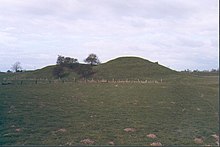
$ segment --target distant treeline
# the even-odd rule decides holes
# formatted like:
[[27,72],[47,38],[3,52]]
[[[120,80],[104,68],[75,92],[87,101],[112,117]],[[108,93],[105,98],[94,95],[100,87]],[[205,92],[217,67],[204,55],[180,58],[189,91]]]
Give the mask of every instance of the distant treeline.
[[213,69],[211,70],[201,70],[203,71],[199,70],[187,70],[181,71],[181,73],[190,74],[191,74],[199,76],[218,76],[219,74],[219,69]]
[[191,73],[196,73],[200,72],[201,73],[219,73],[219,69],[203,70],[199,70],[197,69],[195,70],[191,70],[187,69],[183,71],[180,72]]

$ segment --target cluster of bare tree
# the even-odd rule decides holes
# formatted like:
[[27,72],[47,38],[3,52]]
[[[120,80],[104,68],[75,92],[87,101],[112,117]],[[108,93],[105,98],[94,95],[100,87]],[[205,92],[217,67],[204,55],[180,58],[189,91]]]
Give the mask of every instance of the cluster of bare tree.
[[[11,68],[11,70],[8,70],[7,72],[22,72],[22,66],[21,66],[21,63],[17,61],[17,62],[14,63]],[[12,71],[11,71],[12,70]]]

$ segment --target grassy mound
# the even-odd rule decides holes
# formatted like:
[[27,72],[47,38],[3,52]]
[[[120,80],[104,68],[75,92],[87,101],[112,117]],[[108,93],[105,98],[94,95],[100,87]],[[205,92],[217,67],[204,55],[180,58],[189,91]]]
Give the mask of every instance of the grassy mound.
[[144,59],[136,57],[122,57],[115,59],[108,62],[94,67],[94,69],[95,73],[94,78],[115,79],[122,79],[120,80],[126,79],[135,80],[139,79],[156,78],[160,78],[168,75],[177,74],[177,72],[161,65],[156,62],[157,63],[154,63]]
[[[113,80],[111,79],[120,80],[136,80],[138,79],[143,80],[155,78],[158,79],[162,78],[166,78],[171,75],[177,74],[177,72],[159,64],[157,62],[155,63],[149,61],[141,58],[135,57],[121,57],[110,61],[106,63],[100,64],[101,65],[91,67],[90,65],[84,64],[78,64],[77,67],[72,68],[71,66],[64,66],[63,68],[62,79],[79,79],[84,77],[98,79],[104,79]],[[55,65],[51,65],[53,66],[48,66],[41,69],[36,70],[32,71],[28,71],[19,73],[15,73],[1,74],[0,77],[1,79],[5,78],[28,79],[57,79],[58,77],[54,75],[54,71],[57,66]],[[86,71],[92,67],[92,71]]]

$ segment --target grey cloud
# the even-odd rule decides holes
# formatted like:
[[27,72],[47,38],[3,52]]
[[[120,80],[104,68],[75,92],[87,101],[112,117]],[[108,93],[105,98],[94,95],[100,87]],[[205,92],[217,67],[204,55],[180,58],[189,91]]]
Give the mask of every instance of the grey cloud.
[[182,37],[178,39],[179,43],[180,46],[184,47],[188,47],[192,48],[196,47],[200,47],[204,45],[204,42],[200,40],[196,40],[196,38],[192,38],[189,36],[188,38],[184,38]]
[[[127,0],[28,0],[16,1],[12,0],[0,0],[0,53],[4,52],[6,57],[10,55],[6,52],[15,52],[25,60],[28,56],[21,56],[25,52],[31,56],[35,55],[42,59],[44,58],[39,54],[49,54],[50,57],[44,61],[45,65],[54,63],[54,58],[59,54],[77,56],[81,60],[91,52],[98,52],[102,61],[107,61],[108,59],[123,55],[135,55],[140,56],[161,62],[175,68],[184,68],[188,65],[196,67],[205,58],[210,61],[209,63],[217,62],[218,56],[218,43],[216,39],[218,28],[218,1],[216,0]],[[194,58],[200,55],[202,58]],[[184,60],[188,60],[187,64]]]

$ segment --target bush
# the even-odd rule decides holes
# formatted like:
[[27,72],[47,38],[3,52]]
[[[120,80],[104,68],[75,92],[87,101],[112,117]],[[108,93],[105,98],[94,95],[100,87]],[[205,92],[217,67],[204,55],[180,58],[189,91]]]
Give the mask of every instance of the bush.
[[87,78],[93,74],[94,74],[93,69],[92,71],[92,66],[90,65],[80,64],[82,65],[79,65],[76,72],[80,75],[81,75],[81,77]]
[[62,66],[58,65],[53,69],[53,75],[57,78],[61,78],[65,76],[64,70]]

